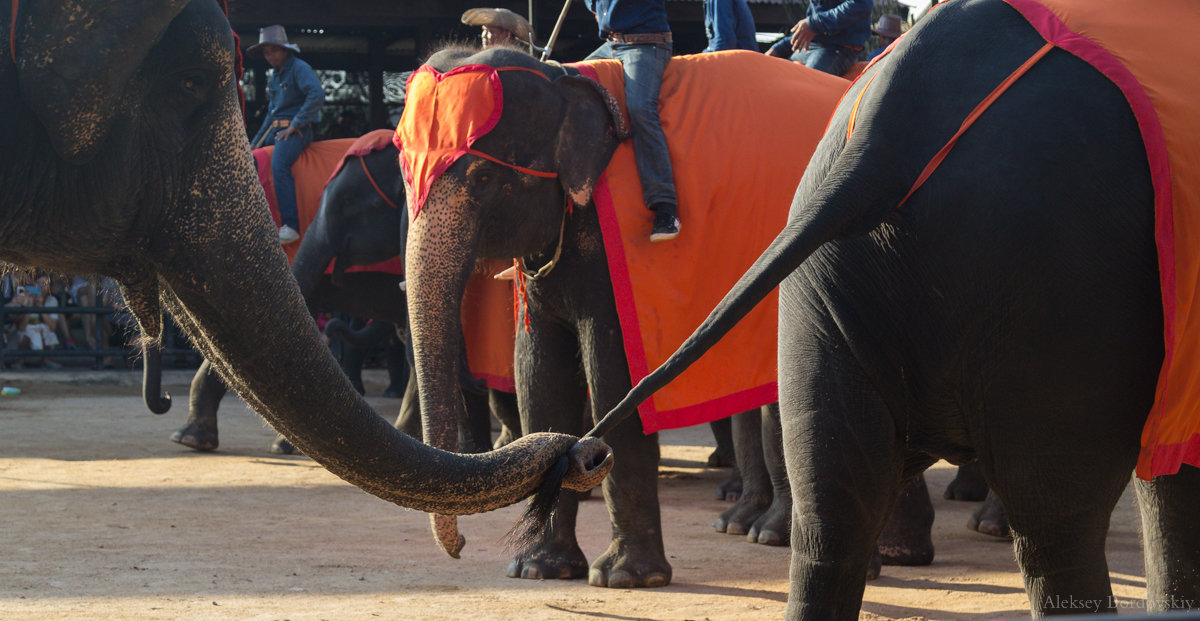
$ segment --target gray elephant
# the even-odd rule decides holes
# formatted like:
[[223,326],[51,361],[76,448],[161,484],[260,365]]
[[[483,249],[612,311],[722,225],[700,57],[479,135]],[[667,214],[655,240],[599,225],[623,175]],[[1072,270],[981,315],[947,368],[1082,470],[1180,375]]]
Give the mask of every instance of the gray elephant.
[[[1164,363],[1164,312],[1155,235],[1155,159],[1142,132],[1145,108],[1132,107],[1117,82],[1085,60],[1097,57],[1092,38],[1078,37],[1048,9],[1027,0],[964,0],[939,6],[857,81],[843,99],[796,192],[786,228],[677,353],[643,381],[594,433],[607,437],[610,426],[688,365],[776,286],[780,287],[779,387],[784,447],[796,510],[793,517],[789,619],[857,619],[871,546],[903,484],[939,458],[962,464],[976,457],[991,488],[1005,506],[1033,615],[1058,614],[1116,610],[1103,549],[1110,515],[1139,459],[1139,438],[1155,398],[1157,377]],[[1172,474],[1134,482],[1143,520],[1148,608],[1200,607],[1200,473],[1193,455]],[[1169,36],[1154,7],[1138,25],[1146,42]],[[981,101],[991,103],[964,132],[964,121]],[[1192,136],[1166,136],[1190,144]]]
[[[311,221],[303,223],[303,235],[291,269],[310,310],[344,313],[375,320],[363,331],[342,336],[352,344],[388,336],[379,330],[407,333],[407,302],[401,286],[403,279],[399,266],[387,262],[401,256],[409,218],[403,208],[404,190],[398,160],[398,150],[390,141],[390,131],[384,131],[389,139],[383,146],[369,151],[353,150],[326,185]],[[515,440],[520,434],[515,395],[496,389],[484,389],[469,375],[460,378],[466,405],[459,447],[461,452],[483,452],[493,447],[490,419],[494,412],[503,427],[496,448]],[[187,422],[170,437],[174,441],[204,452],[214,450],[219,446],[217,411],[227,389],[207,359],[192,379]],[[409,374],[395,426],[414,438],[421,435],[415,375]],[[150,409],[162,414],[157,388],[161,371],[160,356],[147,356],[144,384]],[[295,450],[284,437],[274,439],[270,451],[288,455]],[[355,368],[344,368],[361,395],[361,380],[354,382]],[[379,269],[359,271],[350,268],[380,265]],[[332,320],[327,333],[338,331]],[[302,218],[310,211],[301,209]],[[332,263],[332,273],[325,272]]]
[[579,481],[567,484],[574,489],[590,489],[604,468],[605,447],[555,433],[527,436],[498,452],[468,457],[435,450],[395,430],[354,391],[321,339],[289,271],[253,167],[240,110],[235,65],[238,52],[228,20],[217,0],[119,2],[17,2],[0,16],[0,144],[0,260],[13,265],[36,266],[61,272],[110,275],[121,282],[124,296],[146,339],[159,339],[164,306],[227,382],[262,416],[306,454],[338,476],[385,500],[420,510],[459,513],[483,511],[515,502],[535,490],[558,451],[577,445]]

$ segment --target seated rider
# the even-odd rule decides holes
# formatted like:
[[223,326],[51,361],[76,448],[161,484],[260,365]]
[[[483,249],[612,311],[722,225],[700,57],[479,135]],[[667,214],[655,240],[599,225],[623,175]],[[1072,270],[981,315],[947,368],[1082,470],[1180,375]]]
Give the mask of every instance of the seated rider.
[[650,241],[670,240],[678,236],[680,229],[674,180],[667,143],[659,118],[658,103],[663,73],[671,58],[673,47],[664,0],[585,0],[588,8],[595,14],[604,43],[586,59],[613,58],[621,61],[624,71],[626,101],[633,133],[633,146],[645,204],[655,213]]
[[505,45],[514,46],[520,46],[527,51],[531,51],[532,41],[532,27],[524,17],[512,11],[502,8],[474,8],[464,12],[461,17],[461,22],[466,25],[481,27],[480,37],[482,49]]
[[804,18],[791,28],[791,36],[782,38],[767,51],[768,55],[789,59],[826,73],[841,76],[853,66],[870,35],[873,0],[812,0],[809,4]]
[[310,65],[294,55],[301,50],[297,45],[289,43],[283,26],[273,25],[260,29],[260,42],[246,49],[246,55],[255,58],[265,58],[273,69],[267,86],[268,110],[262,125],[251,143],[253,148],[275,145],[272,157],[273,182],[282,223],[279,229],[279,241],[285,245],[298,241],[300,228],[294,179],[290,169],[302,152],[313,140],[314,124],[319,121],[325,93],[319,79]]

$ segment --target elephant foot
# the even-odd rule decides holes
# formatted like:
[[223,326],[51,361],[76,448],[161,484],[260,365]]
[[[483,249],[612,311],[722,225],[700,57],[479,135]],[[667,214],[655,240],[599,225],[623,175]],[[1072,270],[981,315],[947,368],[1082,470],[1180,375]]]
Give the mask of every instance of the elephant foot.
[[741,498],[743,491],[743,482],[739,472],[735,468],[729,478],[718,487],[715,493],[715,497],[719,500],[734,502]]
[[612,588],[650,588],[668,586],[672,577],[672,569],[664,555],[646,552],[644,547],[641,552],[633,550],[633,546],[622,544],[617,540],[613,540],[608,550],[593,563],[588,573],[588,583],[592,586]]
[[713,524],[714,529],[718,532],[734,535],[747,535],[756,521],[766,513],[771,503],[767,498],[743,496],[734,505],[722,512]]
[[968,521],[967,527],[971,530],[987,535],[1004,539],[1011,539],[1011,534],[1004,507],[994,493],[989,492],[984,502],[972,515]]
[[269,448],[269,452],[273,454],[287,455],[300,454],[302,453],[292,445],[287,439],[280,435],[272,443]]
[[882,559],[877,549],[872,554],[868,567],[866,577],[867,582],[877,579],[881,575],[882,565]]
[[718,447],[707,457],[706,466],[710,468],[724,468],[734,466],[735,461],[733,456],[729,450],[722,447]]
[[959,467],[955,478],[948,485],[943,495],[943,499],[950,500],[971,501],[975,502],[984,500],[988,494],[988,487],[977,461],[972,461]]
[[552,579],[578,579],[587,576],[588,570],[586,558],[577,544],[563,545],[548,545],[514,558],[507,567],[506,575],[511,578],[533,579],[537,580]]
[[173,433],[170,438],[173,441],[198,451],[208,452],[216,450],[219,445],[218,433],[216,428],[197,424],[196,422],[191,422]]
[[755,521],[747,534],[747,538],[750,542],[779,547],[790,545],[791,502],[783,502],[776,499],[762,516]]

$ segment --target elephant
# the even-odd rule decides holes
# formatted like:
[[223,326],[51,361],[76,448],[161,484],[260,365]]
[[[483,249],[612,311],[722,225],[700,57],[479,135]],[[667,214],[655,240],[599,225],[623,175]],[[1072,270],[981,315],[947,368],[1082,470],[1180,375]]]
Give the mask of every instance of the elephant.
[[[1083,612],[1076,602],[1091,602],[1088,611],[1116,612],[1103,549],[1110,515],[1139,461],[1139,439],[1155,398],[1157,378],[1164,362],[1164,303],[1160,289],[1151,162],[1136,113],[1117,84],[1076,52],[1091,39],[1056,36],[1053,46],[1019,9],[1036,10],[1025,0],[962,0],[941,5],[864,72],[839,104],[795,194],[785,228],[676,353],[643,380],[588,436],[610,438],[634,407],[684,369],[778,285],[779,289],[779,379],[783,442],[794,500],[788,619],[857,619],[871,547],[903,485],[940,458],[960,465],[974,459],[1005,508],[1033,616]],[[1177,464],[1177,472],[1133,481],[1142,516],[1148,608],[1200,607],[1200,471],[1192,461]],[[980,102],[991,103],[971,126],[963,121]],[[1147,13],[1153,38],[1166,23]]]
[[238,84],[239,52],[222,4],[214,0],[133,0],[119,3],[84,1],[76,2],[15,2],[0,18],[0,143],[0,262],[67,273],[107,275],[116,279],[146,341],[160,339],[164,307],[196,346],[252,408],[307,455],[339,477],[380,498],[412,509],[457,514],[484,511],[519,501],[534,492],[564,449],[577,456],[568,460],[568,489],[589,490],[610,466],[607,446],[561,434],[530,434],[497,452],[461,456],[432,448],[394,429],[357,394],[323,343],[290,272],[252,163],[240,106]]
[[[600,222],[590,195],[623,137],[623,117],[609,103],[605,89],[567,67],[544,64],[508,49],[449,48],[433,54],[425,65],[445,75],[461,67],[497,67],[504,94],[503,110],[493,127],[421,189],[405,180],[410,211],[422,204],[409,229],[406,249],[410,321],[426,441],[443,448],[453,445],[453,423],[461,412],[454,393],[455,361],[437,353],[458,347],[459,335],[454,323],[465,281],[478,260],[519,257],[527,268],[521,287],[514,368],[522,430],[582,432],[579,411],[604,412],[630,389],[630,373]],[[578,496],[563,493],[551,523],[533,533],[508,566],[507,576],[531,579],[587,579],[590,585],[615,588],[654,587],[669,584],[673,571],[664,551],[657,495],[658,437],[633,420],[603,438],[614,450],[615,466],[602,486],[614,533],[609,548],[589,564],[575,537]],[[772,528],[786,524],[786,510],[773,512]],[[751,62],[783,62],[748,53]],[[763,540],[782,540],[787,535],[777,532]],[[821,79],[847,84],[821,73]],[[414,109],[411,88],[408,109]],[[441,533],[453,538],[451,527]]]
[[[385,338],[379,330],[396,331],[403,336],[407,334],[407,302],[401,285],[404,276],[387,266],[379,270],[354,271],[352,267],[382,264],[402,254],[408,219],[407,213],[394,205],[403,203],[404,189],[398,162],[398,149],[388,141],[383,147],[365,153],[344,156],[349,165],[340,166],[326,184],[312,222],[302,227],[303,234],[291,270],[310,310],[340,312],[375,320],[362,332],[345,334],[352,344],[360,340]],[[482,390],[472,377],[459,378],[467,405],[459,445],[461,452],[483,452],[492,447],[490,416],[494,412],[503,425],[497,448],[515,440],[520,434],[515,395],[496,389]],[[227,389],[209,362],[205,361],[193,377],[189,400],[189,416],[183,427],[173,433],[171,440],[200,451],[210,451],[218,448],[217,411]],[[410,372],[395,426],[409,435],[419,437],[421,432],[414,376]],[[279,454],[292,454],[295,448],[281,436],[273,441],[269,451]],[[161,374],[161,365],[148,355],[146,378]],[[149,405],[157,393],[158,380],[148,380],[145,385]],[[354,383],[356,369],[344,368],[359,394],[363,393],[361,379]],[[326,333],[340,331],[332,319]],[[332,263],[332,273],[325,272]]]

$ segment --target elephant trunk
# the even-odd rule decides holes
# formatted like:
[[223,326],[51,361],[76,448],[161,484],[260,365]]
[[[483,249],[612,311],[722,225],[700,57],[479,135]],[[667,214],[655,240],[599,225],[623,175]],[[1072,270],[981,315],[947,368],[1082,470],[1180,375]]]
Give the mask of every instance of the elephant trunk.
[[170,410],[172,401],[170,394],[161,392],[162,371],[162,350],[157,344],[143,344],[143,399],[148,408],[155,414],[163,414]]
[[188,201],[172,207],[160,223],[161,230],[151,237],[149,257],[158,267],[162,301],[231,388],[301,451],[340,477],[381,498],[406,507],[445,514],[465,514],[490,510],[521,500],[533,492],[559,454],[573,448],[579,485],[585,485],[607,472],[606,447],[558,434],[538,434],[501,451],[480,455],[458,455],[428,447],[394,429],[358,395],[322,341],[280,247],[231,96],[223,131],[213,132],[205,163],[192,181]]

